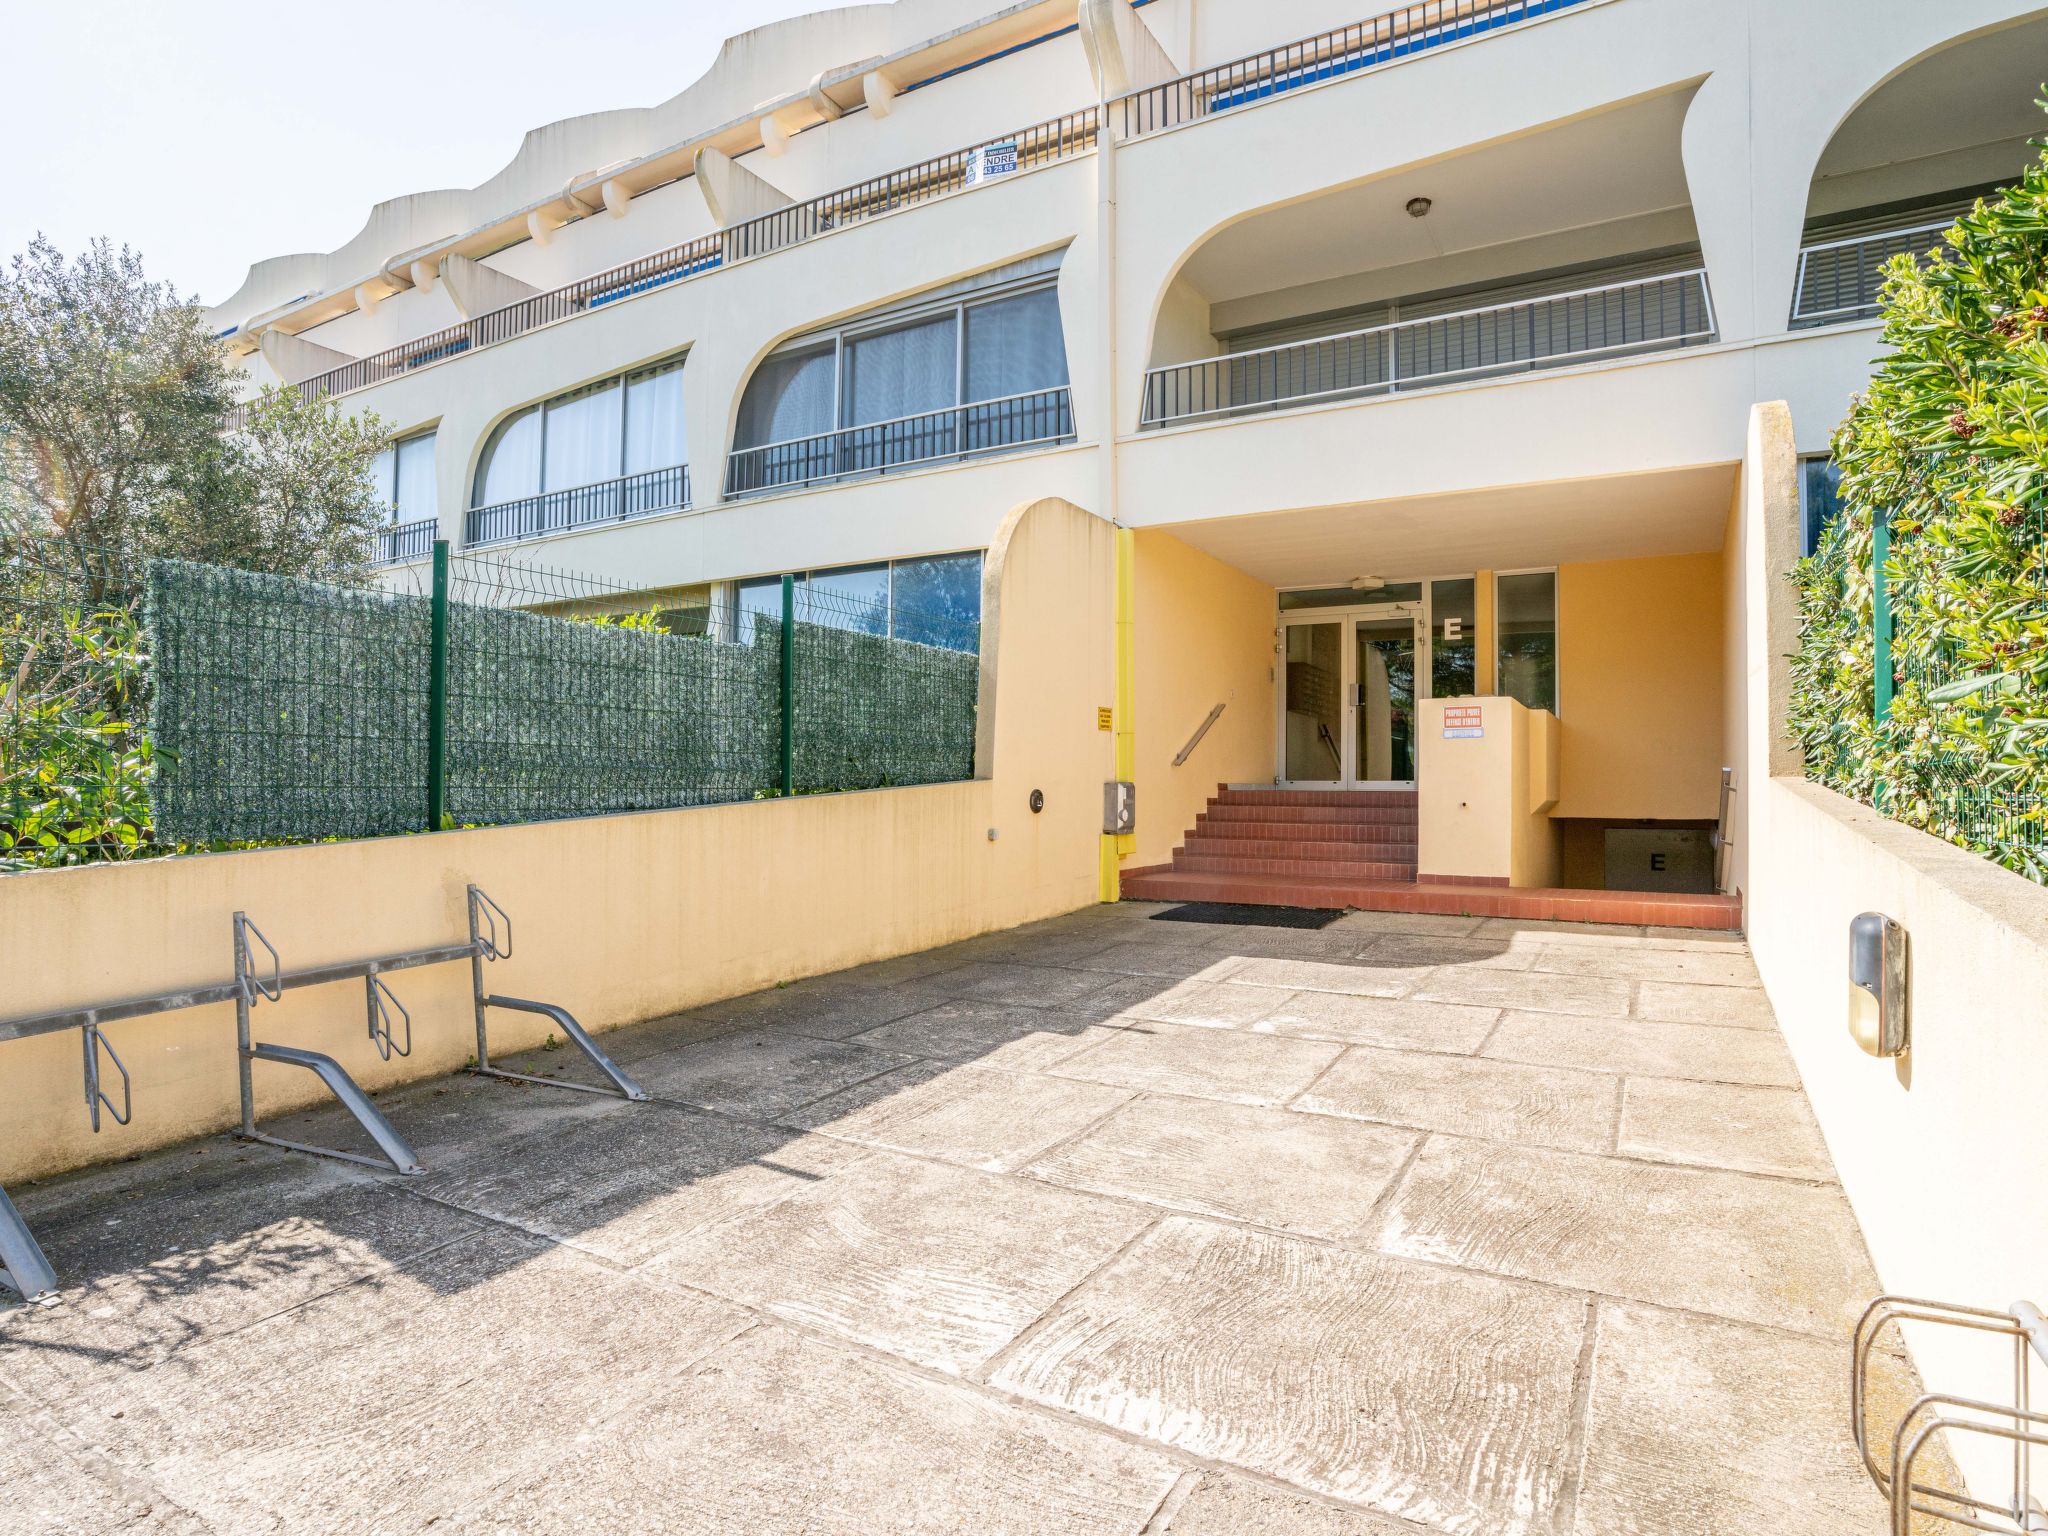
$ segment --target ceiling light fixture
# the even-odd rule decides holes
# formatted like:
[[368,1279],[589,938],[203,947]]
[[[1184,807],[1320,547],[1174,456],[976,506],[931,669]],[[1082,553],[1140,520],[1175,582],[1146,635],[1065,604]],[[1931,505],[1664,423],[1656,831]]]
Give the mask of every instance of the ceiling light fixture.
[[1405,206],[1407,212],[1412,218],[1420,219],[1427,215],[1433,207],[1433,200],[1427,197],[1417,196],[1408,200]]

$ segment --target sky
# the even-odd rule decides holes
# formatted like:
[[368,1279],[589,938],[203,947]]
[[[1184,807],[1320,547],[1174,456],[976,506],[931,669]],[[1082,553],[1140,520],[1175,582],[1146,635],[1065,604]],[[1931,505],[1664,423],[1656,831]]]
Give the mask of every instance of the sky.
[[412,0],[382,7],[342,6],[317,0],[0,0],[9,61],[0,112],[0,258],[20,252],[39,231],[68,253],[101,235],[137,248],[150,275],[210,304],[232,295],[252,262],[272,255],[334,249],[358,231],[374,203],[401,193],[481,183],[511,159],[527,129],[567,116],[665,100],[703,74],[726,35],[834,3],[830,0]]

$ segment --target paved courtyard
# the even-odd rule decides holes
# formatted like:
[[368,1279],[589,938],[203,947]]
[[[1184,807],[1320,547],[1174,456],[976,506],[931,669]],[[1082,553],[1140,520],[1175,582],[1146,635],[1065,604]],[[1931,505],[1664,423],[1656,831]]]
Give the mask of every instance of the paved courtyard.
[[[1868,1536],[1883,1520],[1844,1428],[1847,1330],[1877,1282],[1744,947],[1734,936],[1355,913],[1318,932],[1164,922],[1127,904],[773,990],[604,1038],[656,1101],[642,1105],[454,1077],[383,1098],[432,1171],[410,1180],[218,1139],[15,1192],[67,1285],[61,1306],[0,1311],[0,1524],[7,1533],[441,1531],[1258,1536],[1392,1536],[1392,1532]],[[325,1111],[279,1124],[282,1136],[339,1139],[346,1127]],[[533,1070],[576,1074],[562,1051],[529,1057]]]

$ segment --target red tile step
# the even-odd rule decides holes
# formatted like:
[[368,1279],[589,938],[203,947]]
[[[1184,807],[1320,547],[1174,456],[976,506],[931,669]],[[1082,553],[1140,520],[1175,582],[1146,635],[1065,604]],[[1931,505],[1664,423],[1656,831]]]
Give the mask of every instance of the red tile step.
[[1176,873],[1207,874],[1225,876],[1283,877],[1333,881],[1414,881],[1416,871],[1413,862],[1375,861],[1349,861],[1295,858],[1257,858],[1215,857],[1177,853],[1172,866]]
[[1263,804],[1251,805],[1224,804],[1212,801],[1206,810],[1198,814],[1199,822],[1311,825],[1416,825],[1417,813],[1415,806],[1360,806],[1308,805],[1296,807]]
[[1357,881],[1247,874],[1227,875],[1154,870],[1126,873],[1121,888],[1125,899],[1183,902],[1199,901],[1319,907],[1343,907],[1373,911],[1740,930],[1742,905],[1736,896],[1546,888],[1481,887],[1412,881]]
[[1363,823],[1337,822],[1249,821],[1214,820],[1202,814],[1188,836],[1223,841],[1329,842],[1350,845],[1415,843],[1417,826],[1413,820]]
[[1188,833],[1179,852],[1192,856],[1216,858],[1253,858],[1316,859],[1342,861],[1391,861],[1415,868],[1418,848],[1412,833],[1404,835],[1391,828],[1387,836],[1371,838],[1346,838],[1256,837],[1215,834],[1206,830]]

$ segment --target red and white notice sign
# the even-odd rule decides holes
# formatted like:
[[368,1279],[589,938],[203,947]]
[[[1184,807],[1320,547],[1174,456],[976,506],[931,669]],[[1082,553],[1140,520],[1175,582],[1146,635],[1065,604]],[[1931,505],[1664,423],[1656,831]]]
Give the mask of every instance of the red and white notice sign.
[[1443,724],[1443,739],[1471,739],[1480,738],[1484,736],[1482,706],[1474,705],[1447,705],[1444,711]]

